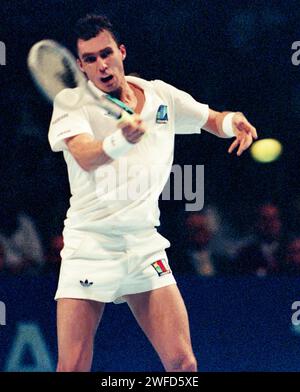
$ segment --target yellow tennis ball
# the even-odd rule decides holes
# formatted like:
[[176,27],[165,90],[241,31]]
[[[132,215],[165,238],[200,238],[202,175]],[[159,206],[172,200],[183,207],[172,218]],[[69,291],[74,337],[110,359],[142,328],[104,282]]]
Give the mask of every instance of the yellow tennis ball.
[[279,158],[282,152],[282,147],[281,143],[277,140],[275,139],[267,138],[265,139],[259,140],[253,143],[253,144],[250,151],[252,158],[258,162],[265,163],[267,163],[272,162]]

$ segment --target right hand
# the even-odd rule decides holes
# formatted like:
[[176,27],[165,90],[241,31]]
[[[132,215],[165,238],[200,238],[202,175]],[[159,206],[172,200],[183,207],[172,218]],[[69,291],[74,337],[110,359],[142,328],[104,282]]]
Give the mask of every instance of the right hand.
[[130,116],[130,122],[126,119],[118,124],[118,127],[122,129],[122,132],[127,141],[133,144],[138,143],[146,132],[145,125],[138,114],[133,114],[135,115]]

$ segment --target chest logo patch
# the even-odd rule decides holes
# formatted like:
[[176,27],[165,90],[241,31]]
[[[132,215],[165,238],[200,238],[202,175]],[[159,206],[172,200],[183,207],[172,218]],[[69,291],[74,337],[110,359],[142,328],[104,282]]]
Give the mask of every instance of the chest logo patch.
[[167,105],[160,105],[157,112],[156,117],[156,123],[161,123],[161,124],[169,122],[168,121],[168,109]]

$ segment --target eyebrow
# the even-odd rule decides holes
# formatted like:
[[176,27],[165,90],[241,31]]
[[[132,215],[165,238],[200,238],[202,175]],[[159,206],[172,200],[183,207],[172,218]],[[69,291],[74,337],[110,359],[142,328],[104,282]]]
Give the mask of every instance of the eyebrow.
[[98,52],[86,52],[82,54],[82,58],[95,55],[98,53],[100,54],[100,55],[108,50],[112,50],[112,48],[110,47],[106,47],[102,49]]

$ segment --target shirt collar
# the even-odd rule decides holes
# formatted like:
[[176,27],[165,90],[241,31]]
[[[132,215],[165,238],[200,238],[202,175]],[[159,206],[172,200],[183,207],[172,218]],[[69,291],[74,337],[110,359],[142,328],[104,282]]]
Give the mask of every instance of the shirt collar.
[[[132,76],[125,76],[126,81],[136,85],[144,90],[144,93],[147,98],[146,100],[148,104],[152,102],[152,96],[147,94],[148,86],[149,86],[149,82],[141,78]],[[92,89],[94,93],[100,97],[106,94],[107,94],[94,85],[93,81],[88,80],[88,84],[91,89]],[[142,113],[146,112],[145,111],[143,107]],[[146,106],[146,101],[145,104]]]
[[106,94],[106,93],[101,90],[97,87],[95,85],[91,80],[88,80],[89,89],[90,87],[91,89],[94,93],[100,97]]

